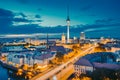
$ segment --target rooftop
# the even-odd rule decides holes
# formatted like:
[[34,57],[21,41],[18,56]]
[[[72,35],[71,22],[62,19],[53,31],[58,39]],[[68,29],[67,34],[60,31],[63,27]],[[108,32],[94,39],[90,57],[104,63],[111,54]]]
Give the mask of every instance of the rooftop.
[[51,54],[43,54],[39,56],[34,56],[34,59],[42,60],[47,59],[53,57],[53,55]]
[[120,41],[116,41],[112,42],[108,42],[107,44],[103,45],[103,47],[111,47],[120,48]]
[[67,53],[64,47],[62,46],[51,46],[50,49],[52,51],[62,52],[63,54]]
[[116,63],[111,63],[101,62],[103,63],[99,62],[100,63],[96,62],[99,60],[97,59],[102,59],[97,57],[100,57],[105,55],[113,58],[116,56],[114,53],[110,52],[98,52],[93,54],[89,54],[85,56],[84,56],[78,60],[75,64],[75,65],[88,66],[94,67],[97,68],[101,68],[114,69],[120,69],[120,65],[119,65]]
[[86,59],[82,58],[78,60],[75,64],[76,65],[88,66],[92,67],[92,64]]
[[115,64],[103,63],[98,63],[94,62],[93,64],[95,68],[102,68],[113,69],[113,70],[116,69],[114,70],[120,69],[120,65]]

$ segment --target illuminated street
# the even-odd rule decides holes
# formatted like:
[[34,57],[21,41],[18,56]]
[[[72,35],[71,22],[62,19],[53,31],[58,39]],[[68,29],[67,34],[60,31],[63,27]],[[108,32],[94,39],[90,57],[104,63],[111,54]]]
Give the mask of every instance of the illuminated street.
[[[59,66],[58,66],[52,70],[48,72],[43,75],[38,75],[36,76],[32,79],[30,80],[45,80],[55,75],[56,75],[56,73],[60,72],[66,68],[69,68],[67,67],[73,65],[74,62],[78,60],[77,59],[81,58],[80,57],[85,55],[89,53],[88,52],[92,51],[92,49],[93,49],[97,46],[93,46],[81,52],[78,51],[79,54],[75,56],[75,57],[71,59],[67,62],[63,64],[62,64]],[[61,79],[62,75],[61,77],[58,78]],[[70,67],[70,69],[71,69],[71,68]]]

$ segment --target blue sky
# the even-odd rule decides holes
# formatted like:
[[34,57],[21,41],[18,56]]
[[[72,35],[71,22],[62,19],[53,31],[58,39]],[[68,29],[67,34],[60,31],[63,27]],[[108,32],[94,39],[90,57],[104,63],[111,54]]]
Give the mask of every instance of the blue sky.
[[[87,32],[85,33],[90,36],[87,37],[93,36],[91,35],[95,34],[98,34],[100,38],[100,36],[104,36],[119,37],[120,33],[119,34],[120,28],[120,4],[120,0],[0,0],[0,34],[19,34],[46,33],[66,33],[66,27],[67,7],[68,3],[70,8],[71,29],[71,35],[75,36],[77,35],[78,37],[81,31]],[[77,34],[75,33],[76,31],[77,33]]]

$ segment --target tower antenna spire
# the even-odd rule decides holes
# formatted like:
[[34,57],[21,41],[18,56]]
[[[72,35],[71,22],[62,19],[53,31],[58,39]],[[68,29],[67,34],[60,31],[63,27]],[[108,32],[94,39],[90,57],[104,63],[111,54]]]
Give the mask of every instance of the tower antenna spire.
[[70,34],[70,29],[69,31],[70,26],[70,22],[69,11],[69,0],[68,0],[67,5],[67,20],[66,18],[67,26],[67,43],[71,43],[69,42]]
[[67,20],[71,21],[70,20],[69,14],[70,16],[69,11],[69,0],[68,0],[67,5]]

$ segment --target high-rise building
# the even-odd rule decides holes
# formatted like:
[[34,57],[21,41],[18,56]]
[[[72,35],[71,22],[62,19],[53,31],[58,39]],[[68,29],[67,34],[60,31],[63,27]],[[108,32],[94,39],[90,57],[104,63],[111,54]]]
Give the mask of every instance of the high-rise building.
[[66,42],[66,38],[64,34],[64,32],[61,37],[61,43],[65,44]]
[[77,37],[73,37],[73,43],[78,43],[78,41]]
[[69,5],[67,8],[67,20],[66,18],[67,26],[67,43],[70,43],[69,39],[70,37],[70,29],[69,31],[70,27],[70,23],[69,12]]
[[85,40],[85,34],[86,33],[82,32],[80,34],[80,40]]

